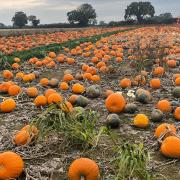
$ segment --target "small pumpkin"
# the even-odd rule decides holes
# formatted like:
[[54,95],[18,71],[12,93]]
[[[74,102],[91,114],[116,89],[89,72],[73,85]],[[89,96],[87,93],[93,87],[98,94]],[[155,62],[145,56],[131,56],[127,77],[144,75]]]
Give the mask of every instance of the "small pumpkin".
[[18,132],[15,136],[13,140],[16,145],[18,146],[28,144],[26,143],[30,142],[30,133],[29,132],[25,130],[22,130]]
[[79,95],[76,100],[75,103],[75,105],[82,107],[86,107],[89,103],[89,99],[81,95]]
[[170,112],[171,110],[171,103],[167,100],[160,100],[157,104],[157,106],[156,104],[157,109],[161,110],[163,112]]
[[167,63],[168,67],[171,68],[175,68],[176,66],[176,60],[168,60]]
[[175,87],[172,92],[173,96],[176,98],[180,98],[180,87]]
[[166,138],[165,139],[162,143],[161,146],[161,151],[164,156],[174,158],[180,158],[180,138],[175,136],[170,136]]
[[9,151],[2,153],[0,153],[0,179],[6,180],[4,179],[12,179],[16,178],[15,179],[19,177],[20,176],[22,172],[24,167],[24,163],[21,157],[17,154],[13,152]]
[[153,75],[158,76],[162,76],[165,72],[164,68],[162,67],[156,67],[153,72]]
[[164,123],[160,125],[156,128],[154,135],[158,138],[163,135],[165,135],[165,137],[172,135],[172,134],[176,134],[176,129],[174,125],[172,124]]
[[131,87],[131,80],[127,78],[125,78],[121,80],[120,83],[120,87],[124,89],[124,88],[128,88]]
[[10,86],[8,90],[8,94],[11,96],[15,96],[19,94],[21,91],[21,90],[20,86],[16,85],[11,85],[13,86]]
[[35,106],[38,107],[45,106],[47,103],[47,98],[45,96],[41,95],[40,95],[36,97],[34,101]]
[[77,94],[81,94],[85,91],[85,87],[82,85],[78,83],[77,83],[73,85],[72,88],[73,93]]
[[58,93],[51,93],[53,94],[49,95],[47,99],[48,103],[48,104],[57,103],[58,103],[62,102],[62,98],[60,94]]
[[87,97],[92,98],[98,98],[101,94],[101,90],[100,86],[96,85],[91,85],[93,86],[89,86],[86,90]]
[[134,119],[134,125],[137,127],[144,128],[148,126],[149,124],[149,120],[147,116],[143,114],[139,114],[135,116]]
[[99,178],[99,168],[95,161],[92,160],[87,158],[81,158],[79,159],[78,159],[74,161],[73,162],[70,166],[68,171],[68,175],[70,179],[71,180],[81,180],[79,179],[83,178],[87,180],[98,180]]
[[30,98],[37,97],[39,92],[38,93],[38,89],[35,87],[31,87],[27,88],[26,92],[27,94]]
[[106,123],[107,127],[109,127],[113,129],[115,129],[119,127],[120,125],[120,120],[118,115],[116,114],[110,114],[107,116]]
[[180,77],[178,77],[177,79],[176,77],[175,84],[176,86],[180,86]]
[[73,75],[69,74],[65,74],[63,78],[63,81],[68,82],[73,81],[71,80],[75,80],[74,79]]
[[68,101],[73,105],[75,104],[78,97],[78,95],[72,95],[70,96]]
[[8,79],[12,79],[13,77],[13,73],[12,72],[8,70],[4,70],[2,76],[3,74],[3,78]]
[[60,89],[65,91],[69,89],[69,85],[65,82],[61,82],[59,86]]
[[180,107],[177,107],[174,112],[173,115],[176,120],[180,120]]
[[163,112],[162,111],[158,109],[154,109],[151,114],[151,120],[154,122],[158,122],[162,121],[163,117]]
[[56,90],[52,89],[47,89],[44,94],[47,99],[51,94],[56,93],[57,93]]
[[105,101],[105,105],[108,111],[114,113],[118,113],[123,111],[125,107],[126,103],[126,101],[124,97],[119,93],[114,93],[110,95],[109,95]]
[[14,99],[10,98],[5,100],[1,103],[0,107],[1,111],[5,113],[9,113],[13,111],[14,111],[14,110],[16,107],[16,101],[15,103]]
[[43,78],[40,80],[40,84],[44,87],[48,86],[49,82],[49,81],[47,78]]
[[137,90],[135,94],[136,96],[136,100],[142,103],[149,103],[151,100],[151,96],[149,91],[145,90],[140,88],[140,89]]
[[56,58],[56,53],[54,52],[49,52],[49,57],[52,58]]
[[151,80],[150,83],[150,87],[154,89],[156,89],[160,88],[161,84],[161,82],[159,78],[155,78]]
[[69,102],[67,101],[60,104],[61,111],[62,109],[63,111],[69,113],[67,112],[72,112],[73,108],[72,104]]
[[137,105],[133,103],[130,103],[126,105],[125,108],[125,112],[128,113],[132,114],[136,112],[138,110]]
[[49,84],[51,87],[57,87],[59,83],[59,80],[55,78],[51,78],[53,79],[50,79]]

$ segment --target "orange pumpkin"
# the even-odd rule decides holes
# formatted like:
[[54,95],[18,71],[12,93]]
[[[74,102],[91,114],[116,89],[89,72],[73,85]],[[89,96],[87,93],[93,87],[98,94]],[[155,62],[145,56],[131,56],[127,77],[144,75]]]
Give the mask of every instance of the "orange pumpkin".
[[180,158],[180,138],[175,136],[170,136],[166,138],[165,139],[162,143],[161,146],[161,151],[164,156],[174,158]]
[[173,114],[175,119],[178,120],[180,120],[180,107],[177,107],[174,112]]
[[61,111],[62,110],[65,112],[71,112],[73,109],[73,107],[71,103],[67,101],[60,104]]
[[168,67],[171,68],[175,68],[176,66],[176,60],[168,60],[167,63]]
[[157,103],[156,107],[163,112],[170,112],[171,110],[171,103],[167,100],[161,100]]
[[144,128],[148,126],[149,124],[149,120],[147,116],[143,114],[139,114],[135,116],[134,121],[134,125],[137,127]]
[[180,77],[178,77],[177,79],[176,77],[175,84],[176,86],[180,86]]
[[39,92],[38,91],[36,87],[31,87],[27,88],[26,92],[28,96],[32,98],[33,97],[37,97]]
[[84,73],[83,75],[83,79],[91,80],[92,78],[92,74],[90,73]]
[[12,179],[16,178],[15,179],[19,177],[20,176],[22,172],[24,167],[24,163],[21,157],[15,153],[14,152],[6,151],[8,152],[1,153],[0,156],[0,179],[4,180],[7,179]]
[[78,83],[74,84],[72,87],[72,91],[77,94],[82,94],[85,90],[84,86]]
[[45,96],[41,95],[40,95],[36,97],[34,101],[35,106],[38,107],[45,106],[47,103],[47,98]]
[[50,52],[49,55],[50,58],[56,58],[56,53],[54,52]]
[[20,58],[16,58],[18,57],[14,58],[14,62],[17,63],[19,63],[21,61]]
[[44,94],[47,99],[51,94],[56,93],[56,90],[52,89],[47,89]]
[[8,70],[4,70],[2,76],[3,74],[3,78],[10,79],[14,78],[13,77],[13,73],[12,72]]
[[13,139],[14,143],[18,146],[27,144],[30,140],[30,133],[29,132],[25,130],[22,130],[18,132]]
[[99,75],[93,75],[91,78],[92,81],[95,82],[99,82],[101,79]]
[[69,74],[65,74],[63,78],[63,81],[68,82],[74,80],[74,79],[73,75]]
[[77,95],[72,95],[68,98],[70,99],[68,100],[72,105],[75,104],[76,101],[78,97]]
[[51,93],[53,94],[49,95],[47,99],[49,105],[50,104],[54,103],[58,103],[62,102],[62,98],[60,94],[56,93]]
[[127,88],[131,87],[131,80],[127,78],[125,78],[121,80],[120,83],[120,87],[123,88]]
[[59,86],[60,89],[63,90],[68,90],[69,89],[69,85],[65,82],[61,82]]
[[176,134],[176,129],[174,125],[172,124],[164,123],[160,125],[156,128],[155,133],[154,135],[158,138],[166,133],[167,133],[166,136],[166,137],[170,135],[172,135],[172,133]]
[[165,71],[163,67],[158,67],[154,69],[153,74],[153,75],[158,76],[162,76],[163,75]]
[[13,69],[16,70],[20,68],[20,65],[17,63],[13,63],[12,66]]
[[15,96],[19,94],[21,92],[21,88],[17,85],[14,85],[10,86],[8,90],[8,94],[11,96]]
[[40,83],[43,87],[48,86],[49,82],[50,81],[46,78],[42,78],[40,81]]
[[123,111],[125,107],[126,103],[126,101],[124,97],[119,93],[114,93],[110,95],[109,95],[106,100],[105,103],[105,105],[108,111],[114,113],[118,113]]
[[161,84],[161,82],[159,78],[155,78],[150,81],[150,85],[153,89],[157,89],[160,88]]
[[8,99],[7,99],[1,103],[0,107],[1,111],[5,113],[9,113],[13,111],[14,110],[16,106],[16,101],[15,103],[14,99],[10,98]]
[[79,159],[78,159],[74,161],[73,162],[70,166],[68,173],[68,175],[70,179],[71,180],[81,180],[79,179],[83,178],[87,180],[98,180],[99,178],[99,168],[97,164],[93,160],[86,158],[81,158]]

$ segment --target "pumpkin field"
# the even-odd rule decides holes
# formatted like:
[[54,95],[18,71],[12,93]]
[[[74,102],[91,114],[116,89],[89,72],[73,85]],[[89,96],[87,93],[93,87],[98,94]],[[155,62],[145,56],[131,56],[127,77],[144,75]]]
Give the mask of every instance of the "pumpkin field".
[[91,28],[54,32],[1,36],[0,41],[0,179],[5,180],[9,179],[28,180],[83,180],[162,180],[180,180],[180,28],[176,26],[161,25],[163,26],[135,26],[112,28]]

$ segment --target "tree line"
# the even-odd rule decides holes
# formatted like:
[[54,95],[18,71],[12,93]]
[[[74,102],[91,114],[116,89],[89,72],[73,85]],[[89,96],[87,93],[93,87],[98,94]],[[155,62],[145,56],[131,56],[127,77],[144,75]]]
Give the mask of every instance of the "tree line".
[[[33,27],[37,27],[39,24],[39,27],[78,27],[76,26],[82,27],[92,25],[97,25],[97,19],[96,21],[97,15],[95,9],[93,8],[91,4],[86,3],[81,5],[78,8],[67,13],[67,18],[69,23],[63,23],[40,25],[40,19],[39,19],[34,15],[27,16],[24,12],[16,12],[13,18],[12,17],[13,27],[17,27],[21,28],[28,24],[30,21]],[[169,23],[173,23],[175,20],[172,15],[171,13],[167,13],[161,14],[158,16],[154,16],[155,14],[155,9],[151,2],[133,2],[125,8],[125,13],[124,17],[125,21],[118,21],[116,22],[112,21],[107,24],[103,21],[100,21],[99,24],[101,26],[108,26],[129,25],[136,23],[141,24],[150,24]],[[2,25],[4,24],[0,23],[0,27],[4,26]]]

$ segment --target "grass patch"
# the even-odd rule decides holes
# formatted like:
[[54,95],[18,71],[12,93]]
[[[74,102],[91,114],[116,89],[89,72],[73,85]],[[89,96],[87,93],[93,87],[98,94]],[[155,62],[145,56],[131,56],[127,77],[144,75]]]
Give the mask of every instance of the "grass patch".
[[133,144],[126,142],[121,146],[116,148],[115,150],[116,156],[112,161],[113,165],[114,165],[116,170],[116,174],[114,178],[114,180],[122,180],[133,179],[133,178],[137,179],[150,180],[151,178],[151,176],[148,171],[147,168],[148,163],[150,159],[150,155],[149,154],[144,148],[144,147],[143,143],[137,144]]
[[85,148],[95,146],[97,146],[100,138],[102,134],[106,133],[106,127],[100,127],[99,129],[97,125],[98,121],[98,114],[93,111],[90,110],[83,112],[81,110],[75,111],[77,112],[66,113],[59,108],[58,109],[56,105],[51,105],[51,106],[32,122],[39,130],[39,138],[41,139],[48,135],[48,134],[55,133],[60,136],[64,138],[73,145],[79,145]]

